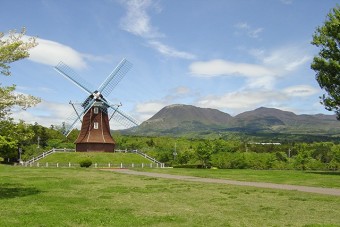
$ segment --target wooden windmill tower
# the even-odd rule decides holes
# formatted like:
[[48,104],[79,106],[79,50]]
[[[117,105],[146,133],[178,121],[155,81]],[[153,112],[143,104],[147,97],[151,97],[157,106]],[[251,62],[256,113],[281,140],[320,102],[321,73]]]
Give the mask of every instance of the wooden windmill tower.
[[119,123],[128,128],[138,126],[137,121],[120,110],[118,108],[122,105],[113,105],[103,97],[108,96],[131,67],[133,65],[124,58],[117,67],[112,72],[97,90],[89,89],[90,85],[81,78],[65,64],[61,62],[55,67],[55,70],[74,83],[88,94],[88,97],[78,106],[74,103],[70,102],[75,112],[67,121],[66,127],[64,133],[67,137],[79,121],[82,123],[80,132],[75,142],[76,146],[76,151],[80,151],[84,152],[89,151],[96,151],[113,152],[115,147],[115,142],[111,135],[109,122],[113,118]]

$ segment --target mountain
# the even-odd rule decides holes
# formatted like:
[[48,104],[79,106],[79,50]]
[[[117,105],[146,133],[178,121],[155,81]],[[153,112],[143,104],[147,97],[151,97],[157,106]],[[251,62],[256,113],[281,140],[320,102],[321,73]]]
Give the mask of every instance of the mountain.
[[232,116],[228,114],[215,109],[205,108],[201,108],[189,105],[176,104],[174,105],[166,106],[148,120],[142,123],[139,128],[146,132],[151,132],[155,131],[158,132],[169,133],[177,131],[188,131],[213,127],[220,125],[227,125],[232,120]]
[[244,134],[256,136],[263,135],[267,137],[289,135],[313,135],[322,138],[325,136],[334,138],[340,140],[340,121],[337,121],[335,115],[325,115],[321,114],[313,115],[305,115],[307,114],[297,115],[292,112],[271,108],[261,107],[257,109],[239,114],[234,117],[228,114],[218,110],[209,108],[202,108],[189,105],[176,104],[165,107],[148,120],[142,123],[136,131],[137,134],[150,135],[190,136],[204,136],[239,134]]
[[251,131],[283,132],[297,133],[314,134],[322,133],[331,134],[335,133],[336,134],[340,132],[340,122],[336,120],[336,115],[322,115],[324,114],[310,115],[305,114],[301,115],[297,115],[293,112],[278,110],[280,109],[270,108],[260,107],[260,108],[242,113],[234,117],[234,126]]

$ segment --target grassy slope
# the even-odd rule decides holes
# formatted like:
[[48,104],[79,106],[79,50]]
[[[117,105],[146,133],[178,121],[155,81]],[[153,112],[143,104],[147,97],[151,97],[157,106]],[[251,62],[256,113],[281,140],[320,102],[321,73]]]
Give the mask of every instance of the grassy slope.
[[55,153],[46,157],[43,159],[39,160],[39,163],[70,163],[68,162],[74,163],[78,163],[83,160],[89,158],[92,162],[93,163],[113,163],[118,164],[122,163],[126,164],[135,163],[151,163],[149,160],[139,155],[130,153],[109,153],[87,152],[58,152],[60,153]]
[[321,187],[336,188],[340,188],[340,172],[311,171],[275,170],[254,170],[246,169],[242,170],[232,169],[202,169],[167,168],[163,169],[139,169],[137,170],[146,171],[164,173],[181,175],[185,175],[210,178],[217,178],[237,180],[243,181],[266,182],[284,184],[300,185],[309,186]]
[[180,181],[137,176],[132,176],[92,169],[23,168],[0,165],[0,226],[340,226],[340,197],[320,195],[291,191],[285,191],[204,183]]

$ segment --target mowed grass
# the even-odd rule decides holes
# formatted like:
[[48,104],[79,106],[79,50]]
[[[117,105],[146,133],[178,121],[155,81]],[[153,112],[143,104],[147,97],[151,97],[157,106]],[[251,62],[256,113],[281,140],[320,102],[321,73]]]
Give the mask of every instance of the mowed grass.
[[208,178],[214,178],[236,180],[242,181],[263,182],[298,185],[319,187],[334,188],[340,188],[340,172],[324,171],[305,171],[283,170],[258,170],[242,169],[244,170],[236,169],[196,169],[174,168],[165,168],[163,169],[137,169],[140,171],[144,171],[164,173],[178,175],[184,175],[201,177]]
[[95,169],[77,168],[49,168],[17,167],[0,165],[0,226],[306,226],[340,226],[340,197],[299,192],[224,185],[209,183],[187,182],[182,181],[129,175]]
[[148,164],[146,163],[151,163],[151,161],[139,155],[131,153],[115,153],[93,152],[59,152],[50,155],[38,161],[38,162],[43,164],[48,163],[78,163],[83,160],[85,159],[89,159],[94,163],[113,163],[118,164],[122,163],[126,164],[137,163],[135,164],[143,163]]

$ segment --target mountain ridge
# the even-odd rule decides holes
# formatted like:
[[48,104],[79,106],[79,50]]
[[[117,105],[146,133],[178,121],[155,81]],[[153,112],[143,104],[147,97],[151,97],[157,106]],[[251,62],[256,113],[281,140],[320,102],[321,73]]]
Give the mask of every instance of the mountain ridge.
[[261,133],[272,134],[308,134],[334,136],[340,136],[340,121],[336,120],[336,115],[314,114],[316,115],[302,114],[298,115],[292,112],[274,108],[260,107],[256,109],[244,112],[234,116],[216,109],[196,107],[192,105],[178,104],[166,106],[159,111],[153,116],[141,124],[137,130],[137,134],[152,135],[168,135],[172,136],[189,135],[202,135],[228,133],[234,132],[238,133],[257,134]]

